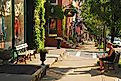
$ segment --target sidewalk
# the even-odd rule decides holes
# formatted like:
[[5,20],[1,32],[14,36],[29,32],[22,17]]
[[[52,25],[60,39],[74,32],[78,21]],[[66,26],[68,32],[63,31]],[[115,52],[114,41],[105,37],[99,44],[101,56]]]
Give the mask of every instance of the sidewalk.
[[62,49],[58,49],[50,47],[46,47],[46,50],[47,48],[49,52],[46,56],[46,58],[45,65],[41,65],[40,56],[40,54],[36,54],[36,58],[35,59],[33,55],[32,57],[32,61],[28,60],[30,59],[26,60],[27,62],[27,64],[26,64],[23,62],[19,62],[16,64],[0,65],[0,75],[1,81],[39,81],[42,77],[43,79],[43,77],[46,73],[46,69],[49,67],[58,60],[61,60],[64,55],[65,53],[66,55],[65,49],[61,48]]
[[[46,63],[44,64],[50,66],[58,60],[60,60],[66,53],[64,48],[58,49],[55,47],[47,47],[44,49],[48,49],[48,53],[46,55],[46,59],[44,63]],[[32,57],[32,61],[28,60],[26,60],[26,63],[30,65],[41,65],[40,54],[36,54],[36,58],[35,59],[33,55]],[[24,62],[20,62],[17,64],[24,64]]]
[[48,73],[47,71],[47,75],[41,80],[44,81],[119,81],[117,76],[114,75],[116,74],[110,73],[110,75],[107,75],[102,73],[95,68],[97,68],[99,67],[94,65],[96,62],[96,60],[91,58],[86,58],[82,57],[70,56],[69,54],[68,58],[64,59],[63,61],[57,62],[53,65],[50,68]]
[[[56,63],[50,67],[49,72],[47,70],[47,76],[46,76],[41,80],[44,81],[76,81],[74,80],[79,81],[120,81],[121,75],[121,73],[116,74],[112,73],[108,72],[110,73],[102,73],[96,69],[96,68],[100,67],[98,66],[93,65],[96,63],[96,59],[88,58],[81,57],[71,56],[69,54],[68,58],[65,59],[61,61]],[[99,52],[99,49],[95,49],[97,48],[93,45],[95,44],[90,43],[89,45],[83,45],[83,48],[77,49],[77,51],[86,51],[95,52]]]
[[[117,75],[113,74],[110,73],[110,75],[102,74],[94,68],[96,68],[96,66],[91,65],[96,63],[96,60],[94,59],[90,59],[79,57],[80,58],[74,57],[67,56],[69,57],[65,58],[63,58],[67,55],[66,50],[65,48],[58,49],[55,47],[47,47],[45,48],[49,50],[49,52],[46,56],[46,59],[45,64],[49,66],[49,71],[52,71],[48,73],[48,69],[47,72],[47,78],[46,76],[41,80],[44,81],[68,81],[66,80],[71,81],[75,81],[73,80],[80,81],[120,81],[118,76],[120,76],[120,74]],[[97,50],[94,46],[94,44],[90,43],[92,44],[87,45],[83,45],[84,47],[85,48],[75,49],[76,50],[87,51],[98,52],[98,48]],[[36,54],[36,59],[32,57],[32,61],[27,60],[27,64],[37,65],[41,65],[40,57],[39,54]],[[52,79],[53,77],[55,78],[59,78],[56,80],[46,80],[48,79]],[[58,60],[63,60],[61,61],[55,62]],[[50,74],[49,78],[48,75],[48,74]],[[44,68],[43,70],[45,70]],[[56,64],[53,64],[54,63]]]

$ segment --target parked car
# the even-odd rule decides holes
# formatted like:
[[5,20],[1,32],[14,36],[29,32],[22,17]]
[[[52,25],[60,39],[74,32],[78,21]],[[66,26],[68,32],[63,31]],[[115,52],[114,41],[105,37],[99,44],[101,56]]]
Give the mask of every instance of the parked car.
[[113,45],[115,47],[121,47],[121,39],[117,38],[114,38]]

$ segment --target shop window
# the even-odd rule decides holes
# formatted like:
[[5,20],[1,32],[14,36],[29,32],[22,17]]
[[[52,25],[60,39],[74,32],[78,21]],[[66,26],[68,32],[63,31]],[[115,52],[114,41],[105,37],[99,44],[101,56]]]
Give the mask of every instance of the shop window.
[[14,4],[15,8],[15,19],[14,23],[15,21],[14,28],[14,33],[15,41],[15,45],[20,45],[18,44],[24,43],[24,0],[15,0],[15,6]]
[[50,18],[49,21],[49,36],[57,36],[57,19],[55,18]]
[[7,49],[12,47],[12,21],[11,16],[12,18],[11,7],[11,0],[0,0],[0,48],[6,48]]

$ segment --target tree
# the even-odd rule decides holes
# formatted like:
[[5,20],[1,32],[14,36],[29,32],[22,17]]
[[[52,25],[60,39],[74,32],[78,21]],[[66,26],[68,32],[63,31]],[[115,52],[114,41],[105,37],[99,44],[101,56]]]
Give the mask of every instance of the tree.
[[102,22],[98,19],[96,15],[94,15],[96,16],[92,15],[91,10],[90,12],[91,7],[89,3],[83,3],[83,5],[81,7],[81,15],[86,26],[88,31],[92,34],[96,36],[99,36],[101,33],[101,26]]
[[121,24],[121,16],[120,18],[121,12],[121,0],[89,0],[83,4],[82,7],[82,16],[84,19],[84,21],[89,29],[90,29],[89,25],[90,27],[91,25],[91,30],[91,31],[96,31],[94,30],[92,28],[93,27],[95,29],[99,24],[95,24],[98,22],[94,22],[97,21],[99,22],[97,23],[100,23],[102,27],[103,26],[106,27],[110,32],[111,38],[111,42],[115,41],[114,40],[114,37],[116,37],[120,36],[121,32],[121,26],[120,28]]
[[90,10],[93,15],[93,16],[97,15],[97,17],[102,23],[103,21],[104,26],[105,26],[110,30],[111,38],[111,42],[115,41],[114,40],[114,37],[119,35],[121,29],[120,25],[121,27],[121,16],[120,18],[121,12],[121,0],[89,0],[88,2],[91,6]]
[[121,31],[121,26],[120,28],[121,24],[121,16],[120,18],[121,14],[121,0],[110,0],[111,10],[111,21],[109,22],[111,22],[110,26],[109,30],[110,28],[110,32],[112,39],[111,37],[111,42],[115,41],[114,40],[114,37],[118,37],[119,36]]

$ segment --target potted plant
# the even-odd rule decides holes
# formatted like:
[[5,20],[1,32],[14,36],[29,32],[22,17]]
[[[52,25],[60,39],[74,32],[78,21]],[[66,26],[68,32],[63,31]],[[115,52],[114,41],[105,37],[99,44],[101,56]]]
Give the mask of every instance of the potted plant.
[[46,60],[46,55],[48,52],[48,50],[46,49],[40,49],[39,54],[40,52],[40,59],[42,62],[43,63],[40,65],[44,65],[44,61]]

